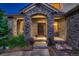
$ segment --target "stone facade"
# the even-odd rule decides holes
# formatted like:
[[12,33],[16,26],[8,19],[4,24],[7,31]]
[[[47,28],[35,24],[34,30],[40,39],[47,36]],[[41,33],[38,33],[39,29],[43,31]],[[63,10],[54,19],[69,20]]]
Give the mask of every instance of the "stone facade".
[[[30,37],[31,39],[31,32],[30,34],[31,30],[31,23],[32,25],[31,18],[32,16],[37,14],[41,14],[46,16],[47,18],[46,17],[47,23],[47,38],[51,38],[50,37],[54,38],[54,25],[53,27],[54,22],[54,18],[56,15],[60,15],[58,14],[59,12],[58,11],[52,8],[53,9],[49,8],[43,4],[39,3],[41,4],[36,4],[33,6],[27,9],[31,9],[30,10],[26,10],[23,12],[24,14],[22,18],[23,18],[24,24],[24,34],[26,42]],[[64,19],[59,19],[59,37],[62,37],[60,38],[66,39],[66,40],[70,46],[71,46],[76,49],[79,49],[79,11],[75,11],[75,12],[70,13],[72,14],[67,15],[66,20]],[[9,34],[12,35],[12,34],[16,35],[18,30],[17,29],[17,19],[15,18],[9,18],[9,27],[11,31],[9,32],[13,32]]]
[[54,34],[53,25],[52,25],[54,21],[54,16],[56,11],[51,9],[50,9],[44,5],[42,4],[35,4],[35,7],[28,11],[29,12],[24,12],[25,14],[25,19],[24,20],[25,24],[24,28],[25,26],[24,31],[26,41],[29,37],[30,39],[31,34],[30,33],[31,27],[30,29],[31,25],[30,27],[31,23],[31,16],[37,14],[42,14],[46,16],[47,18],[47,28],[48,26],[47,31],[48,38],[51,37],[53,38]]
[[68,31],[67,29],[68,33],[67,35],[68,39],[67,37],[68,41],[69,45],[70,45],[74,48],[79,50],[79,11],[75,11],[77,12],[73,12],[72,14],[69,14],[71,15],[67,17],[68,25]]

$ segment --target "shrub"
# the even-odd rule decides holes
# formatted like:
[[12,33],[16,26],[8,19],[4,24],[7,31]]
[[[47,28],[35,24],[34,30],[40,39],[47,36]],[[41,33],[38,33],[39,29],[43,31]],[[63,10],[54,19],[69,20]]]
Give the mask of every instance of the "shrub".
[[8,31],[9,33],[8,24],[8,20],[6,16],[4,16],[4,14],[3,10],[0,9],[0,47],[6,48],[6,44],[8,40]]
[[20,47],[26,47],[27,45],[28,44],[24,41],[24,37],[22,33],[21,35],[16,36],[12,36],[9,41],[8,44],[9,48]]
[[27,45],[24,39],[23,33],[21,36],[20,34],[17,38],[17,44],[19,47],[23,47]]

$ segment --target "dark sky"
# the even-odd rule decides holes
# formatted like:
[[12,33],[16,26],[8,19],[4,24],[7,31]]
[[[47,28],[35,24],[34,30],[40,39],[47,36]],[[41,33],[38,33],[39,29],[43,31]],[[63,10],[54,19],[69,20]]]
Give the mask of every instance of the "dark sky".
[[26,3],[0,3],[0,9],[2,9],[3,10],[5,14],[17,14],[19,11],[20,10],[26,6],[30,5]]

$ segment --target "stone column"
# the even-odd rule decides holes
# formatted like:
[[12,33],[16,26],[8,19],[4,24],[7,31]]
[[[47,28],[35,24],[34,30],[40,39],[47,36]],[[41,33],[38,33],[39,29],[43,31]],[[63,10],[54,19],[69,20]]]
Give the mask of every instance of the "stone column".
[[47,27],[48,31],[47,29],[48,40],[48,44],[49,46],[53,45],[54,35],[54,29],[53,24],[54,20],[54,16],[49,17],[51,16],[48,17]]
[[30,35],[31,37],[30,32],[30,20],[28,16],[25,16],[24,23],[24,32],[25,40],[28,41],[29,41]]
[[54,34],[54,30],[53,25],[54,19],[53,15],[51,18],[49,15],[47,23],[47,30],[48,28],[47,33],[48,31],[47,35],[48,33],[48,38],[52,37],[53,39]]
[[12,20],[13,22],[13,26],[12,31],[13,29],[13,35],[16,36],[17,34],[17,19],[13,18]]

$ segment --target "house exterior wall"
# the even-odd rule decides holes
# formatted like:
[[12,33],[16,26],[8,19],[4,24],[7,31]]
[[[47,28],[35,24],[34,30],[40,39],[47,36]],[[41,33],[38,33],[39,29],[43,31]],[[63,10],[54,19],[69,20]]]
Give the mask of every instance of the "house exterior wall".
[[67,37],[68,41],[67,39],[69,45],[71,45],[74,49],[78,49],[79,51],[79,11],[76,11],[74,12],[67,17],[68,25],[67,24],[68,28],[67,33],[68,31]]
[[[15,16],[17,17],[12,16],[12,18],[8,18],[8,26],[10,31],[9,32],[10,35],[16,36],[22,34],[23,34],[24,30],[24,21],[23,17],[19,17]],[[19,18],[19,19],[18,20],[18,18]],[[23,19],[20,19],[21,18]]]
[[59,19],[59,37],[63,38],[65,41],[66,37],[67,27],[67,21],[64,19]]
[[9,34],[12,35],[16,36],[17,34],[17,22],[16,18],[8,18],[8,26],[10,31]]
[[54,15],[54,11],[53,11],[50,9],[49,9],[45,6],[41,4],[39,5],[35,5],[37,6],[33,8],[29,11],[24,13],[26,14],[24,21],[25,23],[25,27],[24,25],[25,29],[24,30],[25,38],[27,41],[29,37],[30,39],[31,34],[30,36],[30,32],[31,28],[30,30],[31,20],[31,16],[35,14],[40,14],[38,13],[43,14],[47,16],[47,28],[48,26],[47,31],[48,37],[52,37],[52,39],[54,35],[53,26],[54,25],[52,25],[54,21],[53,19]]
[[[47,19],[44,18],[36,18],[36,19],[32,19],[31,21],[32,21],[32,24],[31,24],[31,35],[32,37],[35,37],[36,35],[38,35],[38,26],[37,25],[38,25],[38,23],[45,23],[47,25]],[[44,29],[45,33],[47,35],[47,34],[45,30],[47,30],[47,28],[45,28],[45,30]],[[47,27],[47,26],[46,26]]]
[[9,31],[9,35],[12,35],[12,26],[13,28],[12,24],[13,26],[13,21],[12,20],[8,18],[8,25]]

